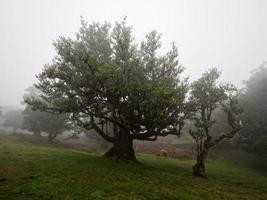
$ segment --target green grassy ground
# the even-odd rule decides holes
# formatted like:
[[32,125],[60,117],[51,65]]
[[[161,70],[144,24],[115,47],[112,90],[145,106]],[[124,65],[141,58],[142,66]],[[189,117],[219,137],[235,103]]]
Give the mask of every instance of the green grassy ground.
[[186,199],[190,200],[199,199],[211,200],[218,199],[246,199],[250,200],[263,199],[267,199],[267,162],[259,157],[252,155],[231,151],[221,154],[208,160],[207,167],[209,176],[209,180],[204,180],[191,176],[191,167],[195,161],[183,161],[147,155],[138,155],[138,159],[142,163],[138,164],[111,161],[103,158],[99,155],[77,150],[65,149],[61,147],[50,146],[41,142],[34,144],[31,140],[8,136],[0,137],[0,200],[18,200],[31,199],[54,200],[128,200],[165,200]]

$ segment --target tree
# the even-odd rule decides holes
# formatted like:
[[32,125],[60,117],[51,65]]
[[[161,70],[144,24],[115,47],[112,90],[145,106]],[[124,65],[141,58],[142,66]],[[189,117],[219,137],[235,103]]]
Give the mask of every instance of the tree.
[[242,116],[242,120],[244,123],[244,127],[239,134],[240,136],[237,141],[244,149],[253,152],[262,153],[267,152],[267,92],[267,70],[266,63],[263,63],[260,67],[253,71],[249,79],[245,82],[245,86],[244,91],[240,98],[241,103],[244,110]]
[[[53,143],[57,135],[62,134],[64,130],[68,129],[68,123],[67,125],[68,117],[69,116],[62,114],[54,114],[37,110],[33,110],[31,105],[27,105],[26,106],[23,112],[23,128],[28,129],[26,130],[32,131],[34,136],[41,136],[41,132],[45,132],[48,134],[48,138],[49,142]],[[40,96],[40,92],[36,89],[32,87],[29,87],[29,88],[25,90],[29,93],[25,94],[24,98],[30,98],[28,97],[37,98],[38,93]]]
[[[43,118],[45,118],[45,115],[46,113],[40,111],[36,111],[32,110],[32,107],[28,105],[26,105],[24,110],[22,114],[23,114],[23,128],[24,128],[34,133],[32,134],[35,136],[41,137],[41,132],[44,131],[45,126]],[[37,97],[39,93],[39,92],[36,88],[32,87],[30,87],[26,89],[26,93],[23,98],[25,98],[24,99],[32,97]]]
[[[183,69],[178,63],[177,47],[173,44],[171,50],[164,55],[159,55],[157,51],[161,48],[160,35],[155,31],[149,33],[140,45],[134,44],[132,34],[131,27],[127,26],[125,19],[121,23],[116,23],[113,29],[109,23],[100,24],[98,23],[88,24],[82,19],[80,29],[75,39],[60,37],[54,44],[57,55],[51,64],[45,66],[43,70],[38,76],[38,83],[34,86],[42,92],[41,99],[29,98],[25,101],[36,109],[47,110],[62,113],[69,113],[74,121],[80,126],[88,130],[93,129],[102,137],[113,145],[109,151],[105,154],[108,158],[136,160],[133,145],[133,140],[156,140],[158,136],[165,136],[169,134],[179,135],[183,124],[183,117],[178,117],[184,108],[183,104],[187,90],[186,80],[180,78]],[[107,123],[112,124],[112,131],[108,131],[104,128]]]
[[61,114],[54,114],[46,112],[36,110],[32,110],[31,106],[27,105],[24,111],[23,112],[23,128],[33,132],[33,135],[36,136],[40,137],[41,136],[41,132],[46,132],[48,136],[48,142],[53,143],[55,139],[58,135],[62,134],[64,130],[68,130],[67,118],[65,115]]
[[44,114],[43,123],[47,125],[46,126],[44,130],[48,135],[48,141],[51,143],[53,143],[55,139],[58,135],[62,134],[64,130],[68,130],[68,126],[66,122],[66,116],[61,114],[61,115],[54,114],[48,113],[46,113]]
[[23,113],[23,128],[28,130],[29,131],[33,132],[33,135],[39,137],[41,136],[42,129],[43,122],[44,124],[43,120],[39,120],[44,117],[42,115],[43,112],[37,111],[33,111],[31,107],[27,105],[24,110]]
[[[213,68],[207,72],[202,75],[202,77],[192,83],[191,87],[190,96],[189,100],[194,109],[194,113],[192,117],[194,128],[189,131],[196,143],[197,151],[197,163],[193,167],[193,174],[203,178],[207,178],[205,170],[205,161],[208,154],[209,149],[213,147],[219,143],[226,138],[231,138],[242,128],[241,124],[237,123],[236,115],[240,114],[241,110],[238,104],[237,90],[232,84],[220,85],[219,86],[218,81],[220,74],[217,69]],[[216,122],[213,120],[212,116],[214,112],[220,110],[220,109],[224,111],[227,117],[227,120],[230,130],[226,130],[224,133],[220,133],[214,134],[217,136],[211,135],[211,129]]]
[[16,134],[17,133],[17,129],[21,128],[22,126],[22,114],[21,110],[9,110],[11,111],[7,111],[4,115],[5,120],[3,125],[6,127],[12,127],[13,129],[13,134]]

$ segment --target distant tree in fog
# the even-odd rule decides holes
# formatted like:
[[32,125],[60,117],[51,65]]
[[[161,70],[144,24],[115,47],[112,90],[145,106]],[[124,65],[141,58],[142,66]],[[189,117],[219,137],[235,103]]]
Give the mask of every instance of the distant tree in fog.
[[67,119],[65,115],[59,114],[54,114],[46,112],[38,111],[39,110],[34,111],[28,104],[23,112],[23,128],[28,130],[32,132],[34,136],[41,136],[41,132],[46,132],[48,135],[48,141],[52,143],[58,135],[62,134],[64,130],[68,130]]
[[244,129],[240,132],[240,136],[238,142],[244,148],[250,151],[266,153],[267,151],[267,63],[263,63],[260,67],[253,71],[249,79],[245,83],[245,89],[241,97],[241,102],[244,109],[244,112],[242,116],[242,120],[244,121]]
[[[23,113],[23,128],[28,130],[29,131],[33,132],[33,135],[36,136],[41,136],[41,133],[44,129],[45,124],[43,122],[42,118],[44,118],[46,113],[39,111],[33,111],[31,107],[32,106],[26,105],[24,110]],[[39,95],[39,91],[35,88],[34,87],[30,87],[25,90],[27,92],[24,96],[24,100],[26,98],[36,97]]]
[[17,133],[17,129],[22,128],[22,119],[23,121],[22,115],[22,111],[20,110],[10,110],[5,113],[3,117],[5,118],[3,126],[8,127],[12,127],[13,129],[13,131],[12,131],[14,134]]
[[[82,25],[75,39],[61,37],[54,43],[57,53],[53,63],[45,66],[43,70],[38,76],[38,82],[35,86],[42,92],[41,99],[31,98],[26,99],[27,103],[37,109],[61,113],[68,113],[79,126],[88,130],[93,129],[102,137],[113,145],[105,155],[110,158],[136,160],[133,145],[133,140],[155,140],[160,136],[165,136],[170,134],[179,136],[183,125],[184,115],[180,115],[184,110],[184,102],[187,90],[187,82],[180,78],[183,69],[178,63],[177,47],[173,44],[171,50],[164,55],[159,55],[157,51],[161,48],[160,35],[153,31],[147,35],[144,41],[139,45],[134,43],[131,27],[127,26],[125,20],[115,25],[113,29],[109,23],[102,24],[97,23],[89,24],[82,20]],[[111,131],[104,128],[107,123],[113,124]]]
[[[38,110],[34,110],[33,111],[32,106],[28,105],[27,104],[23,112],[23,128],[24,128],[32,132],[34,136],[40,136],[41,132],[45,132],[48,134],[48,138],[49,142],[53,143],[56,137],[56,136],[62,134],[65,129],[66,131],[69,127],[67,121],[68,123],[68,118],[66,115],[62,114],[55,114],[42,111]],[[24,95],[24,98],[35,97],[40,93],[39,91],[32,87],[31,87],[26,90],[28,93]]]
[[42,120],[39,120],[44,117],[41,117],[41,116],[43,112],[39,111],[33,111],[30,106],[26,106],[23,112],[23,128],[28,130],[29,131],[33,132],[33,135],[36,136],[41,136],[41,133],[43,129],[42,126],[43,123]]
[[[191,84],[191,88],[189,100],[193,108],[194,112],[192,119],[194,126],[190,131],[191,136],[192,136],[196,143],[197,149],[197,163],[193,167],[193,174],[203,178],[207,178],[205,167],[205,163],[208,152],[210,148],[215,146],[223,140],[227,138],[232,138],[237,132],[241,130],[242,125],[237,122],[236,116],[240,114],[242,110],[240,108],[238,104],[238,95],[237,90],[232,84],[220,85],[218,83],[218,79],[220,75],[217,69],[213,68],[208,71],[202,75],[202,77],[195,81]],[[211,129],[215,123],[218,123],[212,119],[212,115],[220,109],[225,112],[227,118],[229,129],[215,135],[215,136],[211,134]]]

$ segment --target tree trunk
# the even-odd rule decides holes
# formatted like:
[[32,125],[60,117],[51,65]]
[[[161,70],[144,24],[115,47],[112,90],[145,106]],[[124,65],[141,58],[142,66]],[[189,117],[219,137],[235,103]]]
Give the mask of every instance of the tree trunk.
[[35,131],[34,133],[33,131],[33,136],[37,137],[41,137],[41,133],[39,131]]
[[111,159],[120,160],[127,160],[136,161],[135,153],[133,147],[133,140],[130,135],[130,134],[122,132],[120,132],[114,139],[116,140],[113,142],[113,146],[104,154],[104,156]]
[[48,140],[51,144],[54,143],[55,137],[56,139],[56,134],[54,134],[48,133]]
[[18,135],[17,132],[17,128],[14,127],[12,133],[10,134],[14,135]]
[[206,178],[207,180],[207,177],[205,169],[205,164],[206,156],[207,154],[203,152],[202,152],[198,154],[197,157],[197,162],[193,167],[193,175],[201,178]]

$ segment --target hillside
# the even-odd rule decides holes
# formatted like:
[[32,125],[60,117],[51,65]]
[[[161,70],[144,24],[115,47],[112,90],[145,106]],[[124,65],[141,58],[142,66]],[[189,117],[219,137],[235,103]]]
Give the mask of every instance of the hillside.
[[195,161],[185,161],[142,154],[138,154],[139,164],[132,163],[111,161],[101,157],[101,155],[79,150],[71,149],[66,149],[59,145],[49,145],[42,141],[33,141],[27,137],[23,137],[18,138],[10,136],[0,136],[0,200],[28,200],[32,199],[51,200],[144,200],[207,199],[254,199],[267,199],[267,161],[254,155],[246,154],[242,152],[232,151],[221,153],[217,156],[212,155],[207,164],[207,171],[209,176],[209,180],[204,180],[191,176],[191,167]]

